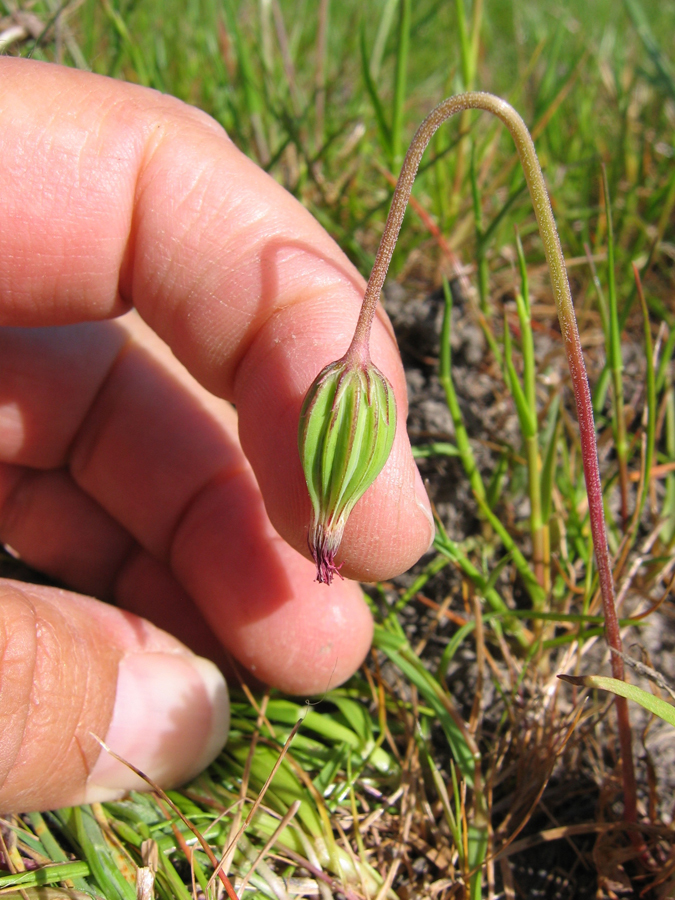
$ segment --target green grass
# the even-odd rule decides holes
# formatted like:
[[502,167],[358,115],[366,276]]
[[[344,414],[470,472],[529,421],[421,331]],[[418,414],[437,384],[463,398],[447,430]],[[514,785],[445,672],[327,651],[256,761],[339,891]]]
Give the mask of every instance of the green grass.
[[[454,435],[439,435],[416,450],[429,472],[450,462],[473,492],[474,532],[458,535],[440,521],[434,553],[407,588],[385,585],[369,592],[377,623],[374,656],[352,681],[313,708],[279,697],[234,696],[232,736],[221,758],[203,776],[170,798],[220,857],[250,811],[298,718],[304,721],[226,869],[236,889],[249,872],[247,897],[284,897],[321,886],[322,895],[436,897],[462,883],[473,898],[515,878],[508,843],[532,815],[537,823],[539,794],[562,753],[568,780],[591,771],[595,786],[616,797],[611,765],[616,743],[611,717],[598,696],[576,729],[570,688],[552,694],[553,672],[586,665],[579,654],[602,634],[579,449],[560,346],[545,357],[536,354],[537,327],[556,330],[533,214],[508,134],[485,116],[465,115],[439,132],[425,158],[413,195],[442,231],[445,248],[415,212],[407,214],[390,275],[428,294],[467,263],[475,295],[463,313],[482,326],[488,349],[481,367],[519,421],[519,440],[476,454],[490,436],[468,430],[450,353],[450,294],[438,351],[438,373],[454,421]],[[74,10],[38,0],[30,8],[52,27],[37,41],[19,43],[9,51],[63,62],[164,90],[203,108],[225,126],[237,144],[300,199],[368,276],[392,192],[385,170],[395,170],[412,132],[435,103],[469,84],[507,97],[521,112],[536,138],[570,271],[592,381],[616,581],[629,577],[622,625],[668,588],[675,536],[675,393],[671,360],[675,346],[673,306],[675,104],[671,34],[675,33],[675,5],[639,0],[586,2],[450,3],[433,0],[329,4],[325,60],[317,62],[318,14],[309,0],[281,2],[285,33],[279,33],[270,5],[232,0],[87,0]],[[154,797],[135,794],[123,802],[13,820],[15,868],[30,860],[49,867],[0,877],[0,892],[55,884],[110,900],[135,896],[135,873],[157,853],[156,896],[186,900],[197,889],[215,896],[212,864],[182,820]],[[643,350],[638,383],[622,378],[620,344],[627,341]],[[450,674],[469,656],[471,682],[463,697]],[[317,68],[326,72],[325,111],[317,114]],[[668,833],[648,840],[658,863]],[[662,354],[650,368],[643,358],[658,344]],[[645,307],[639,301],[632,263],[640,274]],[[641,876],[639,861],[627,862],[630,878]]]

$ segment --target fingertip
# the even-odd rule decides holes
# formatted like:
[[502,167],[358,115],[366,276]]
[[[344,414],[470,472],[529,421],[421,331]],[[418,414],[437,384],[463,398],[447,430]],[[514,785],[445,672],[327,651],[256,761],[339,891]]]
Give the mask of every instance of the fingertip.
[[192,777],[214,758],[226,739],[230,707],[224,678],[213,664],[193,655],[176,639],[131,614],[89,598],[58,589],[0,580],[0,745],[0,811],[18,813],[116,797],[133,788],[148,789],[131,771],[103,753],[94,735],[107,741],[112,749],[165,787],[173,786]]
[[[298,696],[314,696],[323,694],[345,682],[360,667],[369,651],[373,636],[373,621],[359,585],[347,579],[334,581],[330,586],[311,580],[314,576],[313,567],[299,557],[307,582],[292,606],[279,607],[263,628],[268,635],[277,635],[266,655],[248,663],[248,667],[258,678],[272,683],[285,693]],[[255,645],[255,623],[245,637],[247,644]]]
[[430,548],[433,542],[435,530],[430,504],[418,469],[412,456],[405,431],[400,440],[398,436],[386,465],[375,482],[354,509],[348,521],[337,562],[343,562],[343,572],[347,577],[369,582],[389,580],[412,567]]
[[[112,751],[164,787],[174,787],[197,775],[215,758],[225,744],[229,727],[229,701],[224,677],[213,663],[188,653],[152,653],[130,653],[120,661],[113,715],[104,741]],[[129,790],[148,790],[148,784],[103,748],[85,784],[81,803],[116,799]]]
[[417,506],[429,527],[429,540],[424,552],[428,552],[433,546],[436,530],[432,509],[428,494],[421,475],[417,466],[413,461],[414,471],[414,495]]

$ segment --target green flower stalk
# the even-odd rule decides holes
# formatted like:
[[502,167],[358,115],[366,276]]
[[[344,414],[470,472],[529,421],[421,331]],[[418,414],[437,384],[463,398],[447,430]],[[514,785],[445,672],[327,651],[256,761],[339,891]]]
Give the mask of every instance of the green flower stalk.
[[309,546],[317,568],[317,581],[330,585],[335,574],[341,574],[335,560],[348,518],[354,506],[375,479],[388,459],[396,428],[396,406],[392,388],[385,376],[371,362],[366,345],[356,340],[342,359],[325,367],[314,381],[305,398],[300,416],[299,437],[299,450],[312,504],[312,518],[308,539]]

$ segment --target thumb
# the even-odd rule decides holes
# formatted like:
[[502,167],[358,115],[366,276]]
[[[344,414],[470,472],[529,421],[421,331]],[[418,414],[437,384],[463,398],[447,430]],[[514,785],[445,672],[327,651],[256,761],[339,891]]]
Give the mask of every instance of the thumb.
[[197,774],[218,754],[226,739],[229,722],[229,705],[224,677],[212,663],[191,653],[180,642],[143,619],[95,600],[60,590],[0,579],[0,813],[30,811],[118,798],[129,789],[148,789],[144,782],[103,750],[93,735],[102,738],[112,750],[164,787],[176,786]]

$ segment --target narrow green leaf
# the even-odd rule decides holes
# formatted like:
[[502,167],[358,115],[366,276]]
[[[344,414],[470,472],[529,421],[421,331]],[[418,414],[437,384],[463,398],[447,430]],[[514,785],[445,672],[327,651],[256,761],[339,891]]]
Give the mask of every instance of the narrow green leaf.
[[472,89],[473,77],[471,51],[471,47],[464,3],[466,0],[456,0],[457,29],[459,38],[461,67],[463,86],[464,90],[468,90]]
[[501,496],[504,483],[504,478],[508,470],[509,460],[508,453],[502,452],[493,470],[487,490],[486,496],[486,500],[490,509],[494,510]]
[[348,724],[358,736],[362,744],[362,755],[367,756],[374,743],[374,738],[371,719],[367,707],[348,698],[337,696],[331,696],[330,701],[336,705]]
[[110,0],[104,0],[103,4],[103,8],[107,16],[121,40],[128,53],[134,67],[140,83],[145,86],[151,86],[151,79],[145,63],[144,57],[137,44],[133,39],[123,18],[117,10],[113,8]]
[[671,61],[660,48],[649,25],[649,20],[638,0],[624,0],[624,5],[628,12],[636,31],[653,62],[663,82],[669,91],[671,98],[675,100],[675,73]]
[[558,675],[560,679],[574,685],[590,688],[604,690],[633,701],[675,727],[675,707],[664,700],[636,686],[620,680],[609,677],[593,675],[585,676],[578,676]]
[[655,381],[655,387],[657,395],[663,390],[665,384],[669,366],[675,350],[675,326],[671,325],[667,339],[662,349]]
[[440,679],[445,677],[450,663],[458,649],[464,641],[475,629],[475,620],[470,620],[459,628],[452,636],[445,648],[437,669],[437,678]]
[[472,582],[479,593],[495,612],[505,613],[504,622],[509,631],[523,647],[528,648],[530,643],[521,625],[514,617],[510,615],[510,611],[503,599],[495,589],[489,587],[488,581],[478,570],[463,552],[457,543],[451,540],[437,521],[437,535],[434,545],[436,550],[451,559]]
[[488,831],[487,824],[475,824],[469,824],[467,837],[468,847],[468,862],[470,870],[475,872],[471,878],[469,895],[471,900],[481,900],[482,894],[483,867],[488,847]]
[[[474,213],[476,241],[476,256],[480,305],[481,310],[486,318],[491,314],[489,299],[489,269],[486,254],[487,244],[484,240],[482,210],[476,163],[476,151],[475,142],[472,141],[470,164],[470,176]],[[463,7],[464,0],[458,0],[458,7]]]
[[445,780],[429,751],[429,744],[417,730],[416,735],[419,748],[425,762],[429,769],[441,803],[445,819],[453,839],[454,844],[461,858],[463,847],[461,836],[461,831],[453,811],[448,794]]
[[473,755],[466,742],[461,729],[448,710],[451,700],[445,695],[441,686],[425,668],[405,640],[398,640],[396,650],[388,638],[387,632],[381,627],[376,626],[374,644],[383,651],[417,688],[426,701],[435,711],[443,730],[454,758],[469,786],[473,785],[475,763]]
[[369,64],[369,70],[371,78],[376,81],[379,77],[383,57],[388,37],[394,18],[395,11],[398,0],[385,0],[383,7]]
[[0,877],[0,890],[5,890],[9,888],[27,888],[53,884],[68,880],[76,880],[87,876],[91,873],[88,863],[84,861],[74,861],[65,863],[58,863],[30,871],[14,874],[5,875]]
[[232,4],[232,0],[222,0],[228,30],[234,39],[236,53],[245,99],[249,114],[260,114],[263,110],[263,102],[255,81],[254,70],[249,51],[249,46],[242,34],[237,15]]
[[[346,744],[355,751],[364,755],[369,755],[358,734],[353,730],[338,722],[333,718],[316,711],[283,699],[275,699],[268,702],[267,713],[271,721],[292,725],[299,719],[304,717],[302,729],[312,731],[335,743]],[[393,763],[389,754],[381,748],[377,748],[370,757],[370,761],[375,767],[384,772],[388,771]]]
[[516,293],[516,302],[521,332],[521,347],[523,358],[523,378],[524,390],[530,411],[534,413],[536,431],[536,374],[534,341],[531,320],[531,313],[529,293],[529,283],[525,258],[521,240],[518,232],[516,229],[516,242],[521,282],[521,291]]
[[483,513],[497,533],[507,551],[512,557],[517,570],[522,579],[536,609],[542,609],[546,598],[545,592],[537,580],[526,559],[501,521],[489,508],[484,500],[476,498]]
[[391,135],[392,163],[395,169],[399,168],[402,157],[404,107],[406,95],[406,83],[410,36],[411,0],[399,0],[399,22],[398,26],[394,94],[393,102]]
[[35,812],[27,815],[27,818],[46,853],[54,860],[66,862],[68,858],[65,852],[54,837],[51,832],[41,813]]
[[57,813],[73,836],[80,848],[88,864],[91,876],[107,900],[137,900],[134,886],[124,878],[116,863],[109,845],[102,830],[92,813],[90,807],[84,806],[61,810]]
[[512,559],[512,554],[508,551],[498,562],[496,566],[491,571],[487,583],[488,588],[494,588],[501,574],[505,568]]
[[633,263],[634,274],[643,316],[643,323],[646,369],[646,411],[647,415],[646,434],[646,442],[643,465],[644,468],[640,506],[640,513],[646,501],[651,480],[651,470],[655,452],[655,444],[657,407],[655,373],[649,313],[641,285],[638,267]]
[[437,555],[414,580],[410,586],[396,603],[392,609],[395,622],[395,617],[424,586],[432,576],[436,574],[449,564],[448,558],[442,555]]
[[513,363],[512,348],[508,323],[505,317],[504,324],[504,358],[506,366],[508,385],[516,406],[521,431],[524,438],[533,437],[536,433],[537,429],[536,414],[530,408]]
[[527,186],[524,180],[509,195],[501,208],[497,214],[488,225],[483,232],[481,242],[482,246],[487,246],[492,238],[497,229],[504,219],[511,208],[521,196],[525,195],[527,191]]
[[526,315],[529,321],[531,314],[529,295],[529,280],[523,246],[517,227],[515,231],[516,239],[516,243],[519,271],[521,282],[521,296],[525,306]]
[[[661,511],[661,515],[665,520],[659,536],[668,546],[675,535],[675,473],[671,472],[666,477],[666,489]],[[675,461],[675,389],[671,383],[668,389],[665,399],[665,432],[667,461]]]
[[541,517],[544,524],[548,523],[550,518],[553,487],[555,480],[555,470],[557,455],[557,448],[560,431],[559,403],[560,399],[557,394],[551,404],[549,415],[549,423],[544,434],[544,457],[540,480],[541,484]]
[[625,424],[623,382],[623,362],[621,348],[621,328],[619,320],[615,274],[615,248],[608,178],[606,168],[603,163],[602,172],[608,233],[607,243],[608,249],[607,271],[608,277],[608,299],[609,319],[607,356],[612,378],[613,392],[612,400],[614,439],[619,466],[622,503],[622,514],[624,529],[627,523],[627,465],[628,447]]
[[393,155],[391,129],[386,120],[384,109],[379,93],[371,75],[366,47],[365,24],[363,19],[361,25],[360,40],[362,71],[365,86],[372,103],[380,136],[381,143],[389,159]]
[[336,777],[341,768],[345,765],[349,752],[349,748],[345,743],[334,748],[328,759],[317,776],[313,780],[313,784],[324,797],[328,791],[333,789]]
[[452,296],[447,278],[443,275],[443,285],[445,304],[440,343],[439,380],[444,389],[447,403],[454,424],[456,445],[472,489],[477,496],[485,497],[485,488],[470,444],[463,417],[457,398],[451,374],[451,350],[450,341],[452,306]]
[[168,855],[164,852],[160,852],[158,873],[159,879],[164,878],[168,884],[173,895],[172,900],[192,900],[191,892],[188,889],[175,868]]
[[424,458],[428,458],[436,456],[461,457],[459,449],[453,444],[446,442],[436,442],[426,445],[412,447],[413,457],[417,459]]

